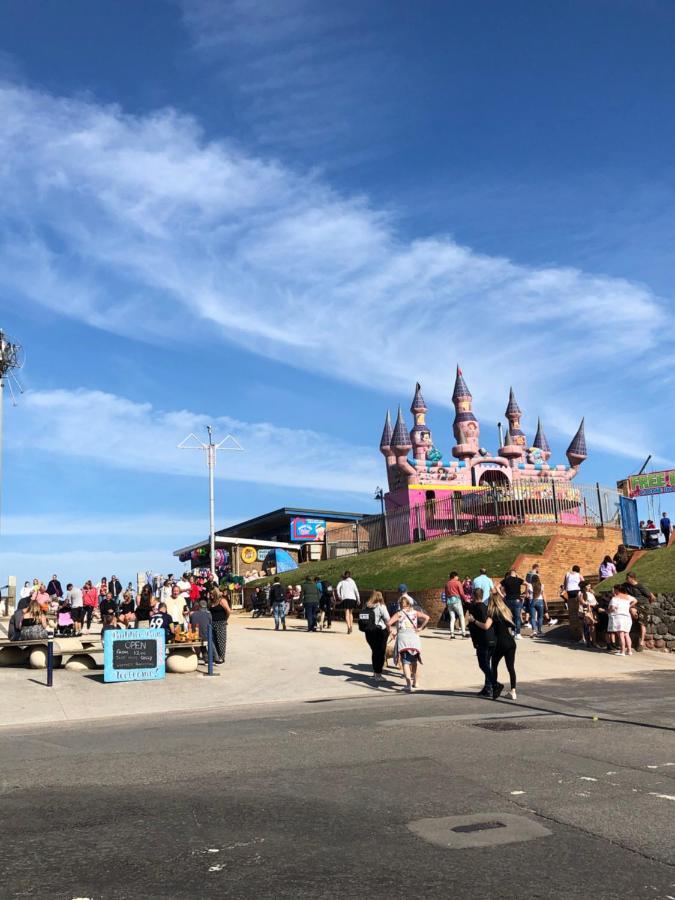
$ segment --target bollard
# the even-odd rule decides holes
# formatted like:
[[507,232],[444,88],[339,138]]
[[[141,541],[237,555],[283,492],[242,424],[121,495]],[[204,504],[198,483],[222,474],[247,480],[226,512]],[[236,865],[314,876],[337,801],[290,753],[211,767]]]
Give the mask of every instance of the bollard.
[[208,661],[208,675],[211,676],[214,674],[213,669],[214,662],[213,659],[213,643],[212,626],[210,622],[207,627],[207,639]]
[[47,646],[47,686],[49,687],[53,686],[53,639],[49,638]]

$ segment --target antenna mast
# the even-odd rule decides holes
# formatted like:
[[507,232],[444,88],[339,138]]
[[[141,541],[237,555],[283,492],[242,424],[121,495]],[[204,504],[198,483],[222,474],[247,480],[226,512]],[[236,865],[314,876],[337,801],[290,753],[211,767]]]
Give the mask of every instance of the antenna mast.
[[16,398],[14,392],[14,385],[21,394],[23,390],[16,373],[23,365],[23,350],[21,345],[11,339],[5,332],[0,329],[0,524],[2,511],[2,485],[3,421],[4,393],[5,383],[9,388],[12,398],[13,405],[16,405]]

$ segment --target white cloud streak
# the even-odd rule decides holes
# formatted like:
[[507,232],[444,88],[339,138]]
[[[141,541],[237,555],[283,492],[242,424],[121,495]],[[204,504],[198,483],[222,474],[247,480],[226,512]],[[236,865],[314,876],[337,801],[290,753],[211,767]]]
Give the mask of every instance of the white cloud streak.
[[[244,448],[244,452],[224,451],[218,454],[215,476],[225,480],[340,492],[370,492],[381,475],[378,456],[369,448],[355,447],[330,436],[308,430],[277,427],[265,422],[245,422],[226,417],[215,419],[186,410],[164,412],[109,393],[82,389],[77,391],[59,390],[27,393],[16,413],[18,421],[13,430],[15,444],[28,450],[40,450],[93,461],[113,468],[157,474],[203,477],[206,469],[204,450],[179,450],[177,445],[191,432],[206,438],[205,426],[212,423],[217,440],[231,432]],[[201,523],[194,530],[204,531]]]
[[322,155],[346,152],[353,157],[355,140],[359,145],[358,156],[371,154],[384,120],[400,123],[392,114],[385,83],[391,89],[400,70],[382,44],[382,34],[367,23],[363,7],[357,3],[343,3],[330,6],[320,0],[265,0],[179,0],[185,23],[199,58],[209,67],[214,68],[235,99],[242,115],[260,144],[288,148],[303,155],[320,148]]
[[[205,518],[187,518],[179,513],[170,511],[160,515],[122,515],[90,517],[80,513],[65,514],[61,512],[49,513],[36,513],[4,516],[2,520],[2,532],[5,537],[47,536],[51,538],[63,536],[97,537],[128,537],[132,538],[152,536],[173,537],[205,531]],[[219,523],[220,528],[227,527],[232,521]]]
[[[204,332],[306,369],[407,397],[415,380],[422,380],[427,398],[447,404],[456,360],[465,368],[479,416],[502,415],[508,381],[513,382],[525,411],[536,416],[535,400],[548,403],[576,421],[583,414],[588,397],[602,395],[609,409],[628,414],[630,371],[666,348],[673,335],[673,314],[645,285],[556,266],[537,268],[473,252],[446,235],[408,241],[398,234],[389,216],[362,197],[341,196],[315,176],[298,174],[279,164],[249,156],[224,141],[205,141],[196,122],[170,109],[139,118],[88,101],[57,98],[7,83],[0,91],[1,134],[0,288],[19,303],[40,304],[103,329],[143,339]],[[101,394],[104,410],[119,406],[125,417],[149,419],[164,439],[185,414],[164,414]],[[286,454],[294,454],[317,437],[288,434],[281,443]],[[353,474],[336,471],[340,483],[364,484],[359,460]],[[272,441],[270,427],[260,424],[241,437]],[[149,448],[145,445],[122,455],[139,468]],[[285,483],[298,483],[298,474],[279,458]],[[67,397],[76,409],[93,399],[83,394]],[[272,466],[260,460],[258,480],[268,480]],[[621,433],[607,434],[607,447],[620,444]],[[662,428],[659,436],[664,446],[671,432]],[[166,461],[168,471],[185,465]],[[325,485],[326,467],[316,482]],[[328,452],[336,443],[323,438]]]

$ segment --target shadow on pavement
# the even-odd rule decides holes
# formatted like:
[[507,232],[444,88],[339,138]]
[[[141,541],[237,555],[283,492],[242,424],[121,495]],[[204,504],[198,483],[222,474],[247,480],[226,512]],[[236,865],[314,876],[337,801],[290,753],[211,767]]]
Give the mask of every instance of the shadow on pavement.
[[347,682],[354,683],[359,683],[371,688],[376,691],[382,688],[394,688],[396,685],[387,682],[375,681],[374,676],[346,670],[323,666],[319,668],[319,674],[328,676],[344,678]]
[[[501,698],[495,701],[488,700],[495,708],[495,715],[500,716],[498,710],[502,710],[506,707],[515,710],[519,709],[540,712],[550,715],[586,721],[596,721],[600,723],[626,725],[666,731],[675,731],[675,726],[663,725],[605,716],[600,713],[596,715],[567,711],[556,708],[543,707],[518,701],[511,701]],[[433,689],[429,690],[422,689],[420,693],[426,696],[451,697],[478,697],[477,693],[471,694],[458,691]]]

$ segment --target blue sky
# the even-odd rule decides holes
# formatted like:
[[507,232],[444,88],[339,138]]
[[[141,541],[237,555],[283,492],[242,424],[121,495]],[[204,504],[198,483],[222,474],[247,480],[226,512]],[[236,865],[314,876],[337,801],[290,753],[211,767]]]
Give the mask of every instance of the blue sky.
[[410,400],[416,379],[422,382],[435,442],[446,451],[452,443],[450,400],[455,363],[463,367],[490,448],[512,383],[532,434],[539,414],[559,460],[584,414],[590,452],[579,479],[609,484],[637,469],[650,452],[658,468],[674,464],[672,402],[674,188],[673,184],[675,8],[665,0],[437,3],[204,0],[158,0],[121,4],[115,0],[11,1],[0,4],[0,325],[26,347],[25,392],[16,408],[7,405],[1,576],[85,578],[175,567],[169,552],[206,534],[206,469],[200,454],[175,449],[184,436],[212,421],[220,435],[233,432],[247,452],[220,455],[217,501],[219,523],[235,521],[288,503],[376,511],[371,492],[385,479],[377,446],[385,409]]

